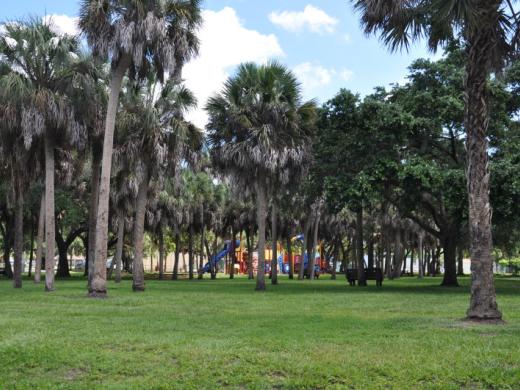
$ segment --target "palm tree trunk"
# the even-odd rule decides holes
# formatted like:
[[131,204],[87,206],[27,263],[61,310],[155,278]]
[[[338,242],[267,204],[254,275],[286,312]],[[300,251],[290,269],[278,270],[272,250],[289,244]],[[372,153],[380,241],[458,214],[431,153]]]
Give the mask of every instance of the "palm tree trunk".
[[[299,273],[298,278],[299,280],[303,280],[305,275],[305,258],[308,248],[308,239],[310,227],[312,223],[312,213],[310,213],[304,224],[303,231],[303,244],[302,253],[299,266]],[[307,261],[309,261],[308,255],[307,253]]]
[[132,288],[134,292],[145,291],[144,272],[143,257],[144,235],[144,231],[146,208],[148,197],[149,178],[147,166],[144,170],[143,177],[139,186],[136,204],[136,212],[134,224],[134,253],[133,276],[133,283]]
[[30,245],[29,260],[28,275],[29,279],[32,275],[32,268],[34,260],[34,244],[35,246],[34,238],[35,240],[34,233],[34,221],[31,217],[30,237]]
[[91,195],[89,209],[88,244],[87,259],[86,266],[88,270],[88,289],[91,293],[91,283],[94,275],[95,265],[95,252],[96,248],[95,244],[96,234],[96,223],[99,194],[99,185],[100,178],[101,160],[99,155],[93,151],[92,154],[92,163],[91,170],[92,168],[91,187]]
[[15,225],[14,248],[14,263],[13,284],[14,288],[22,288],[23,249],[23,232],[23,212],[24,208],[23,195],[23,187],[21,174],[16,174],[14,181],[16,194],[15,217]]
[[365,274],[364,256],[363,223],[363,209],[364,208],[360,207],[356,214],[356,250],[357,258],[358,280],[358,286],[366,286],[367,284]]
[[251,233],[252,228],[249,225],[246,230],[246,239],[248,255],[247,261],[248,261],[247,267],[248,271],[248,279],[250,280],[254,279],[253,260],[253,246],[251,240],[252,240]]
[[485,320],[492,319],[501,319],[502,315],[498,308],[495,291],[493,275],[491,217],[492,213],[489,198],[490,185],[489,180],[488,150],[487,133],[489,117],[487,85],[493,48],[496,44],[494,27],[498,22],[496,20],[499,1],[495,0],[483,3],[479,20],[479,25],[468,38],[468,45],[469,49],[466,70],[465,97],[466,98],[465,123],[467,134],[467,177],[469,208],[469,235],[472,279],[470,304],[467,313],[469,319]]
[[278,264],[277,260],[278,255],[277,250],[277,237],[278,239],[277,230],[277,210],[276,203],[273,199],[271,210],[271,228],[272,248],[271,271],[271,284],[276,285],[278,284]]
[[318,241],[318,236],[319,226],[321,215],[320,211],[318,210],[317,209],[314,224],[313,234],[312,247],[308,264],[308,271],[309,279],[313,281],[315,274],[315,253]]
[[190,280],[194,279],[194,272],[193,268],[194,264],[193,241],[194,231],[193,222],[192,220],[189,225],[188,240],[188,249],[189,263],[188,265],[189,269],[188,271]]
[[122,278],[122,259],[124,242],[125,228],[125,223],[124,212],[121,208],[118,213],[119,213],[118,220],[118,234],[117,239],[115,259],[114,259],[116,266],[115,279],[115,283],[120,283]]
[[333,259],[332,269],[331,276],[331,280],[336,280],[336,276],[337,262],[339,254],[339,246],[336,242],[336,244],[334,244],[334,250],[332,251]]
[[292,251],[292,247],[291,232],[290,232],[288,237],[287,238],[287,249],[289,265],[289,279],[293,279],[294,277],[294,264]]
[[[114,132],[120,92],[123,78],[130,64],[130,56],[123,55],[112,75],[105,127],[102,162],[96,225],[94,271],[89,296],[94,297],[106,297],[106,267],[108,236],[109,202],[110,182],[112,162]],[[136,286],[138,289],[142,286]],[[144,290],[144,282],[142,287]]]
[[201,227],[200,248],[200,255],[199,259],[198,276],[199,279],[203,279],[204,256],[204,206],[202,203],[200,209],[201,215]]
[[46,271],[45,278],[45,291],[54,291],[55,287],[54,283],[55,249],[55,216],[54,193],[54,173],[55,169],[54,156],[54,143],[49,134],[45,135],[45,204],[45,228],[46,244],[45,267]]
[[173,269],[172,280],[177,280],[178,278],[178,271],[180,255],[180,244],[181,246],[180,239],[180,234],[178,226],[175,226],[175,254],[174,265]]
[[267,201],[266,184],[260,175],[257,182],[257,213],[258,235],[258,266],[256,282],[256,291],[265,291],[266,287],[265,280],[265,243],[266,223]]
[[236,234],[233,228],[231,228],[232,238],[231,236],[230,249],[230,279],[234,279],[234,274],[235,268],[234,268],[236,261]]
[[159,246],[159,280],[163,280],[164,278],[164,256],[165,258],[164,240],[162,226],[159,226],[158,236]]
[[37,236],[35,264],[34,281],[36,283],[40,283],[41,279],[41,270],[43,250],[44,235],[45,221],[45,192],[44,190],[41,196],[39,216],[38,223],[38,229]]

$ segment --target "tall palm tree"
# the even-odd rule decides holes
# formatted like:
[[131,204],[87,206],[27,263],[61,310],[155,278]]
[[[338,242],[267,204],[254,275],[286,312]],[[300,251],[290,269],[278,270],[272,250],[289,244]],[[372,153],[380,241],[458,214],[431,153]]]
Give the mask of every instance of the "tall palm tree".
[[105,59],[110,58],[112,66],[112,73],[110,85],[110,92],[106,116],[101,169],[96,234],[95,271],[89,295],[93,297],[106,297],[106,270],[105,263],[107,255],[109,194],[115,124],[120,92],[124,76],[129,69],[132,78],[141,78],[146,76],[152,68],[162,82],[167,71],[175,75],[176,69],[198,52],[198,42],[196,31],[201,23],[200,0],[82,0],[80,12],[80,26],[88,41],[95,55]]
[[467,137],[467,179],[469,203],[470,246],[472,276],[471,299],[467,315],[468,319],[487,320],[501,319],[502,315],[497,306],[493,277],[491,252],[492,246],[491,221],[491,207],[489,201],[489,180],[487,131],[489,119],[488,96],[488,79],[491,71],[502,69],[509,55],[516,53],[520,39],[520,26],[517,13],[510,0],[476,0],[470,1],[442,0],[409,1],[401,0],[354,0],[355,5],[362,15],[362,22],[367,33],[381,32],[383,41],[393,49],[408,48],[412,41],[427,37],[430,49],[435,50],[460,32],[468,53],[466,69],[465,94],[466,101],[465,122]]
[[147,78],[142,81],[129,84],[122,102],[123,109],[120,116],[119,125],[126,136],[117,155],[130,159],[137,173],[138,183],[134,225],[134,242],[133,291],[144,291],[144,271],[142,261],[145,217],[151,180],[162,177],[167,171],[169,160],[177,161],[183,157],[187,147],[194,139],[202,139],[199,131],[182,118],[187,110],[195,106],[196,100],[189,90],[171,79],[164,84],[158,98],[159,81],[154,73],[150,72]]
[[271,185],[281,179],[288,180],[289,167],[296,167],[301,165],[308,153],[308,128],[306,120],[314,116],[314,103],[302,104],[299,84],[293,74],[283,65],[273,62],[261,66],[251,63],[241,65],[236,75],[228,79],[222,92],[209,100],[206,107],[210,118],[207,128],[211,152],[218,166],[244,181],[253,181],[256,191],[258,234],[258,268],[256,288],[259,292],[265,290],[265,238],[268,197]]
[[[21,118],[22,106],[30,94],[30,83],[17,72],[12,71],[9,67],[0,62],[0,164],[4,164],[4,169],[10,173],[10,185],[13,189],[14,217],[14,261],[13,284],[14,288],[22,288],[23,245],[24,239],[23,221],[25,184],[27,180],[28,155],[24,142],[21,126]],[[10,225],[5,228],[10,229]]]
[[45,161],[45,198],[46,274],[45,291],[54,291],[55,221],[54,195],[55,149],[59,143],[72,144],[80,144],[84,138],[84,128],[76,118],[73,107],[66,93],[75,85],[72,81],[77,76],[72,65],[78,61],[79,43],[75,37],[60,36],[53,32],[48,22],[37,20],[4,24],[5,32],[0,35],[0,51],[3,55],[5,63],[31,84],[31,94],[22,108],[21,126],[25,144],[28,146],[39,139],[43,138]]

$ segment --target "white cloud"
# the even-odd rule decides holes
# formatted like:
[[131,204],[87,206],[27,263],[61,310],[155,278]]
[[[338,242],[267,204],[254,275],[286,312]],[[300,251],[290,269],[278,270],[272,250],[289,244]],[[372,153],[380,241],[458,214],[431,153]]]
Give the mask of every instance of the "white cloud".
[[307,62],[298,65],[293,68],[293,71],[302,85],[304,95],[308,98],[313,96],[319,89],[327,86],[334,82],[347,82],[351,80],[353,73],[351,70],[344,68],[340,70],[333,68],[327,68],[321,65]]
[[186,81],[186,86],[193,91],[199,102],[199,109],[189,114],[187,118],[200,127],[204,127],[207,122],[207,116],[203,109],[208,98],[222,89],[223,84],[229,76],[231,71],[242,62],[265,62],[271,58],[285,55],[275,35],[264,35],[256,31],[245,28],[234,9],[226,7],[220,11],[203,10],[204,24],[198,35],[201,42],[199,57],[187,64],[183,71],[183,77]]
[[43,21],[49,24],[51,28],[56,34],[63,35],[69,35],[74,36],[80,34],[79,25],[79,17],[72,17],[65,15],[52,14],[47,16],[43,17]]
[[353,75],[353,71],[349,69],[343,68],[339,73],[340,78],[344,81],[347,82],[351,80]]
[[338,20],[329,15],[321,9],[308,4],[301,12],[293,11],[272,12],[269,16],[269,18],[272,23],[292,32],[297,32],[306,29],[316,33],[333,33],[338,22]]
[[294,67],[293,70],[298,79],[302,83],[303,89],[310,90],[325,86],[331,83],[334,73],[333,69],[328,69],[320,65],[316,65],[309,62],[305,62]]

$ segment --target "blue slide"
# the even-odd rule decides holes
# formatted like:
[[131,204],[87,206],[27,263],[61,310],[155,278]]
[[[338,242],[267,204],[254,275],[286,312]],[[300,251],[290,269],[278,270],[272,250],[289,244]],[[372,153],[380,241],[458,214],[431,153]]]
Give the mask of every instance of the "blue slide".
[[[222,250],[210,259],[210,260],[203,268],[203,273],[210,272],[212,267],[216,267],[214,266],[219,263],[231,250],[231,241],[229,240],[224,242],[226,243],[225,244]],[[240,241],[238,240],[237,239],[235,248],[236,247],[240,246]]]

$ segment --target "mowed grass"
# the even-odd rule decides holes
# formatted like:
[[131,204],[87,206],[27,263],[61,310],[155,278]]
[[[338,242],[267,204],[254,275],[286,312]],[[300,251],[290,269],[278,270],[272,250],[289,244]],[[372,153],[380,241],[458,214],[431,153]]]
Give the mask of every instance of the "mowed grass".
[[175,388],[330,389],[339,388],[380,389],[520,388],[520,279],[497,279],[498,300],[506,321],[505,325],[473,325],[462,321],[469,299],[469,278],[462,279],[463,288],[439,288],[440,279],[405,278],[397,281],[385,281],[383,288],[375,288],[373,280],[368,288],[349,287],[343,277],[333,282],[327,276],[317,281],[292,281],[282,278],[278,286],[269,286],[266,293],[254,292],[254,283],[243,278],[195,281],[148,281],[146,293],[132,293],[129,279],[119,285],[109,282],[109,298],[105,300],[86,299],[85,280],[57,281],[57,292],[43,293],[43,287],[26,280],[22,290],[13,290],[10,281],[0,279],[0,388],[121,388]]

